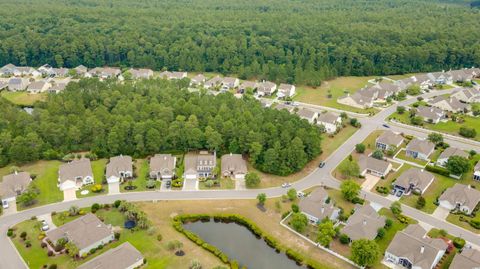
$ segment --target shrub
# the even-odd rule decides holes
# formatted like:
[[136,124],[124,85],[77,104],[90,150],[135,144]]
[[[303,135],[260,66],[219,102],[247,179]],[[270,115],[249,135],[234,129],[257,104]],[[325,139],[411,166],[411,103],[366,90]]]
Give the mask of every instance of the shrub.
[[27,236],[27,234],[24,230],[22,233],[21,231],[20,238],[23,238],[21,239],[25,240]]
[[95,193],[99,193],[99,192],[103,191],[103,188],[101,184],[95,184],[91,187],[91,191]]
[[339,240],[341,244],[348,244],[350,241],[350,237],[349,239],[348,235],[342,233],[341,235],[340,233]]
[[454,246],[458,249],[462,249],[464,246],[466,242],[465,241],[465,240],[459,237],[455,237],[453,240],[453,242]]
[[93,249],[90,249],[89,253],[90,251],[90,254],[94,254],[96,252],[96,248],[91,248]]
[[100,209],[100,205],[98,203],[94,203],[91,207],[91,212],[94,213]]
[[25,243],[25,247],[27,248],[31,247],[31,243],[28,239]]
[[376,191],[382,194],[387,194],[389,193],[389,189],[387,187],[381,186],[377,186],[376,189]]
[[281,217],[281,219],[283,219],[287,217],[290,213],[290,211],[287,211],[283,213]]
[[474,128],[462,127],[459,130],[459,134],[464,137],[470,138],[474,138],[477,134],[475,129]]
[[147,189],[151,189],[155,188],[156,184],[157,183],[153,180],[148,180],[146,183],[146,187]]
[[158,234],[157,236],[157,240],[160,241],[162,241],[163,238],[161,234]]
[[50,269],[57,269],[57,265],[56,264],[52,264],[47,268]]
[[119,240],[119,239],[121,235],[121,233],[119,232],[115,232],[114,234],[115,240]]
[[47,244],[44,242],[41,243],[41,248],[43,248],[47,247]]
[[214,181],[210,179],[206,181],[205,182],[205,186],[209,188],[213,187],[215,183],[214,182]]
[[299,206],[297,204],[293,204],[292,203],[291,208],[294,213],[298,213],[299,211]]
[[386,231],[384,228],[379,228],[377,231],[377,238],[381,239],[384,238]]
[[49,257],[53,256],[53,251],[49,250],[47,253],[47,254]]
[[260,183],[260,178],[258,174],[253,172],[250,172],[246,174],[245,179],[245,183],[248,188],[252,188],[258,186]]
[[[480,221],[476,220],[470,220],[469,223],[473,228],[480,229]],[[463,217],[461,216],[460,216],[461,218]]]
[[426,201],[424,197],[423,196],[419,196],[416,203],[416,207],[417,209],[421,209],[425,207],[426,203]]
[[117,208],[120,206],[121,202],[121,200],[116,200],[113,204],[114,207]]
[[364,153],[364,152],[366,148],[364,144],[360,143],[361,144],[356,144],[355,149],[357,153]]
[[390,229],[393,224],[393,221],[391,219],[387,218],[385,221],[385,226],[384,226],[386,230]]
[[424,168],[428,171],[442,175],[448,177],[450,174],[451,173],[447,170],[443,168],[436,166],[435,166],[428,165]]

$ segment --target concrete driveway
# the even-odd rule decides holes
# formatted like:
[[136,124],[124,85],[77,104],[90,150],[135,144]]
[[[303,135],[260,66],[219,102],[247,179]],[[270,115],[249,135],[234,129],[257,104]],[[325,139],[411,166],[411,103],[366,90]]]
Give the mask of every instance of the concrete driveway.
[[170,188],[167,188],[167,181],[170,181],[171,183],[171,179],[163,179],[160,186],[160,190],[162,191],[166,191],[171,190],[171,186]]
[[245,190],[246,188],[246,186],[245,179],[235,179],[235,189],[238,190]]
[[17,213],[17,207],[15,199],[14,201],[8,202],[8,208],[4,209],[3,210],[3,215],[6,215],[13,214]]
[[377,183],[380,179],[381,178],[368,174],[365,175],[365,180],[362,185],[362,189],[368,191],[370,191]]
[[182,190],[190,191],[194,190],[198,190],[198,180],[196,179],[185,179],[184,182],[183,188]]
[[114,182],[112,183],[108,183],[108,193],[109,195],[118,194],[120,193],[120,183],[118,182]]
[[73,189],[68,189],[64,190],[64,201],[70,201],[75,200],[77,199],[76,194],[76,193],[75,189],[71,188]]
[[53,223],[51,215],[51,213],[47,214],[45,214],[37,216],[37,219],[40,221],[45,220],[46,222],[49,226],[50,230],[55,229],[57,226]]
[[432,213],[432,217],[433,216],[439,219],[444,220],[445,220],[450,213],[450,211],[444,207],[438,206],[434,212]]

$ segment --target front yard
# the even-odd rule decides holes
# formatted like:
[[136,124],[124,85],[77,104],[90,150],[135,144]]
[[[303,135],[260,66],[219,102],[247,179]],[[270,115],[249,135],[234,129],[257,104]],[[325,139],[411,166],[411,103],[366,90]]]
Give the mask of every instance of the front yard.
[[[99,160],[91,161],[92,170],[94,178],[95,183],[93,185],[89,185],[84,187],[76,192],[77,199],[78,198],[80,198],[92,196],[104,194],[108,194],[108,184],[103,184],[105,179],[105,173],[106,165],[108,161],[108,159],[97,159]],[[98,192],[91,191],[93,187],[99,184],[102,186],[102,190]],[[80,194],[84,190],[88,190],[88,194],[84,195]]]
[[406,156],[406,151],[405,149],[401,149],[394,157],[405,161],[417,164],[422,167],[425,167],[428,163],[428,161],[422,160],[417,158],[413,158],[409,156]]
[[219,179],[210,179],[213,183],[214,181],[214,185],[210,187],[207,185],[210,183],[205,183],[209,180],[200,181],[199,184],[199,189],[203,190],[220,189],[235,189],[235,181],[230,178],[226,178],[221,176],[219,176]]
[[470,231],[474,232],[475,233],[480,234],[480,229],[477,229],[471,226],[468,222],[472,220],[477,222],[480,223],[480,213],[478,215],[478,211],[474,217],[466,216],[465,216],[461,214],[454,214],[450,213],[447,217],[446,220],[451,223]]

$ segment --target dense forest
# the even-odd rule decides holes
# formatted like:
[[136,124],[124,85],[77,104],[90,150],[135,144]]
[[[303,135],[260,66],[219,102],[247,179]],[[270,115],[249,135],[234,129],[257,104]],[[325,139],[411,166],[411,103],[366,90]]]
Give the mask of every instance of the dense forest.
[[100,82],[95,79],[86,79],[76,83],[71,83],[63,93],[49,95],[46,101],[37,104],[32,116],[0,97],[0,167],[10,162],[23,163],[40,159],[57,159],[70,152],[91,150],[100,157],[106,157],[122,154],[127,154],[139,157],[167,151],[185,151],[201,149],[217,150],[219,154],[231,152],[249,154],[251,164],[264,171],[275,174],[284,175],[300,170],[308,161],[320,154],[320,129],[287,112],[263,108],[259,102],[251,97],[246,96],[241,100],[228,93],[215,96],[189,92],[182,87],[182,81],[150,80],[120,84],[114,81]]
[[0,4],[0,64],[10,63],[37,66],[47,63],[57,66],[73,67],[81,63],[90,67],[108,65],[126,67],[130,66],[189,71],[210,71],[235,74],[243,78],[258,78],[302,84],[317,85],[324,79],[336,76],[355,75],[391,74],[438,70],[480,65],[480,9],[470,7],[470,1],[434,0],[378,0],[374,1],[356,0],[304,0],[300,1],[282,0],[114,0],[3,0]]

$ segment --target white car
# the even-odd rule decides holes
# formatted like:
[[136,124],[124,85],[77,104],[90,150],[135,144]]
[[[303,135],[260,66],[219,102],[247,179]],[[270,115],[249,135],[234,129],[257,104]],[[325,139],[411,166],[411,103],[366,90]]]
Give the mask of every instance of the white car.
[[42,220],[41,223],[42,225],[41,230],[43,231],[47,231],[49,230],[49,226],[47,222],[44,220]]
[[291,184],[287,182],[286,182],[282,184],[282,188],[287,188],[291,187]]
[[300,191],[298,192],[297,193],[297,197],[300,198],[305,197],[305,193],[304,193]]
[[3,209],[5,209],[9,208],[9,205],[7,201],[3,200],[2,201],[2,205]]

